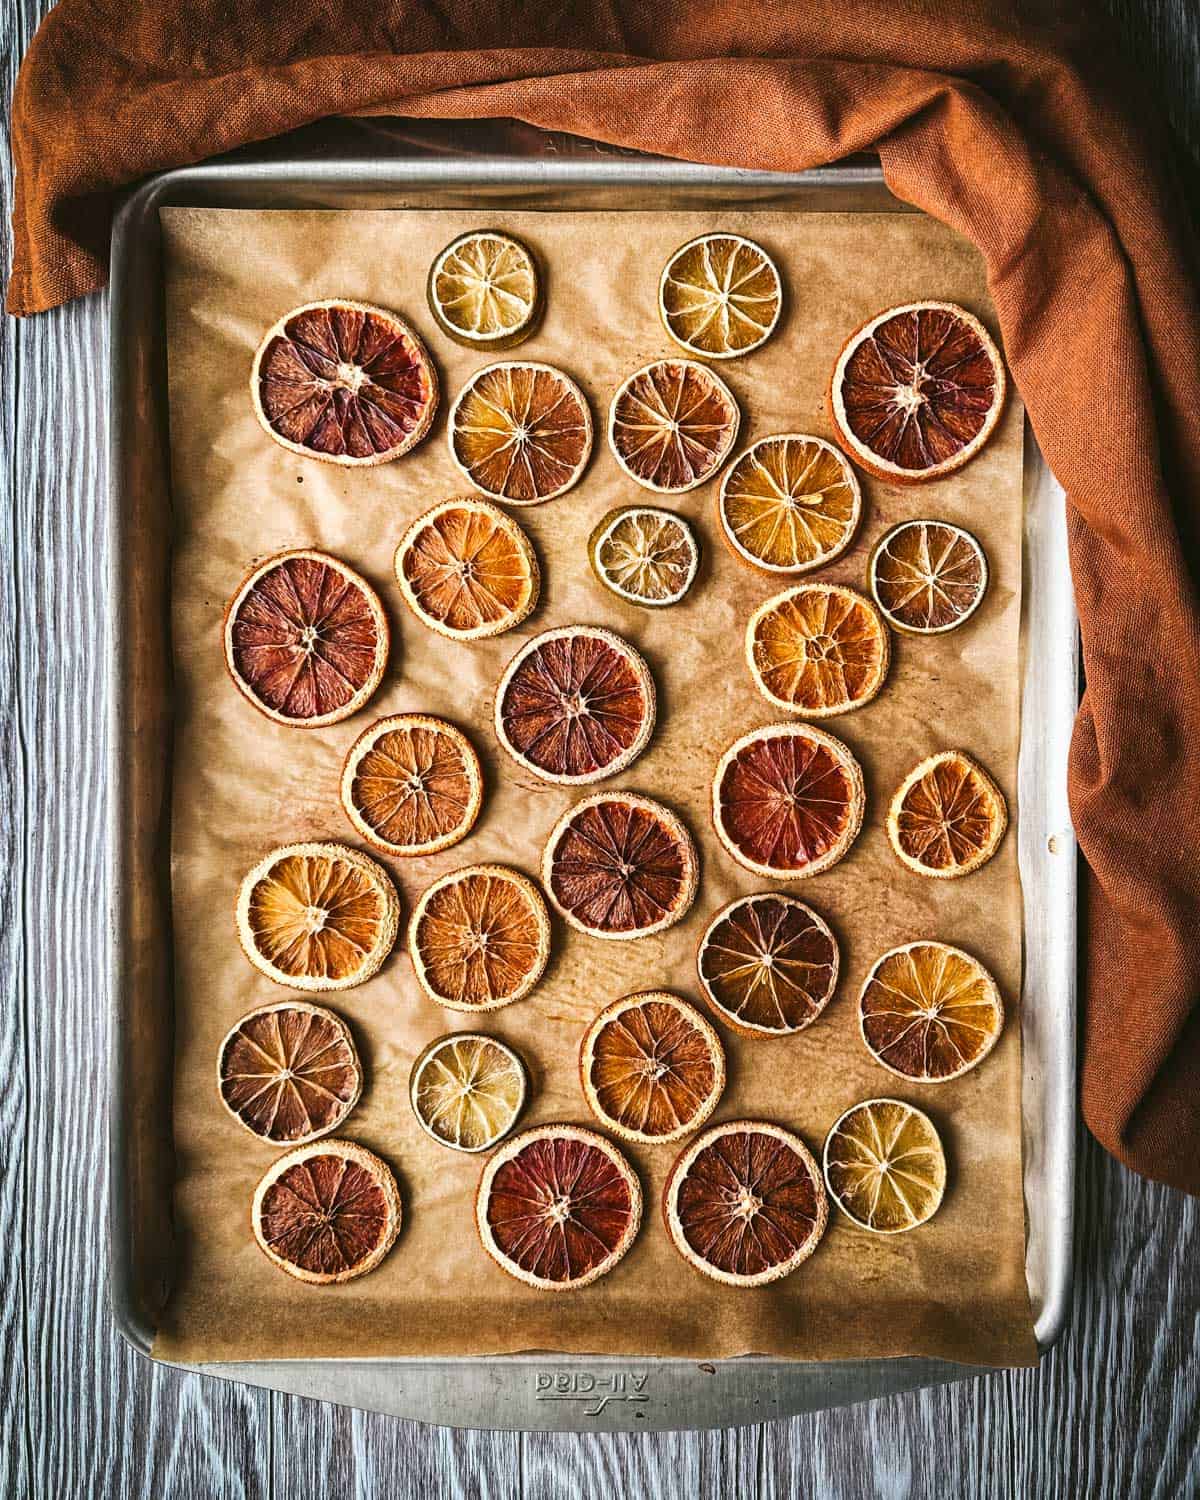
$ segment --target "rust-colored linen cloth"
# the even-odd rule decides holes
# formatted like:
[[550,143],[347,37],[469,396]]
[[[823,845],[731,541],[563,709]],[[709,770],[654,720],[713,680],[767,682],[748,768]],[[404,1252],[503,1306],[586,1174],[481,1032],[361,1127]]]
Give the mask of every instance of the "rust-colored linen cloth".
[[589,6],[506,4],[501,0],[379,0],[370,6],[335,0],[61,1],[36,36],[17,83],[13,121],[17,171],[11,311],[28,314],[103,285],[113,191],[139,177],[341,113],[438,117],[507,117],[668,156],[760,169],[799,170],[874,147],[893,191],[973,240],[983,254],[1011,366],[1045,455],[1068,494],[1072,564],[1088,681],[1069,764],[1074,822],[1088,869],[1083,1094],[1088,1124],[1110,1151],[1142,1172],[1200,1193],[1200,614],[1187,560],[1200,499],[1200,325],[1194,281],[1195,245],[1184,237],[1149,103],[1130,94],[1137,78],[1090,7],[879,0],[751,3],[747,0],[609,0]]

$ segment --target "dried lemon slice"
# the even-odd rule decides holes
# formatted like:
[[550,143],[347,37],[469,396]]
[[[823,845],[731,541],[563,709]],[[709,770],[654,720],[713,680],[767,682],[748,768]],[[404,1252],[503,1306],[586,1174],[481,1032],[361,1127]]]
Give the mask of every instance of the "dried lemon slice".
[[514,347],[530,335],[540,314],[540,284],[531,253],[517,239],[496,230],[466,232],[446,247],[435,260],[429,275],[427,292],[430,309],[443,332],[456,341],[469,346],[502,349]]
[[740,560],[769,572],[797,575],[820,567],[840,556],[852,541],[861,517],[861,488],[849,464],[833,445],[820,438],[802,434],[786,434],[761,439],[739,456],[722,481],[718,507],[723,537]]
[[509,1133],[523,1109],[527,1095],[527,1072],[517,1052],[496,1038],[476,1033],[453,1033],[433,1041],[417,1058],[410,1077],[410,1101],[419,1124],[433,1139],[456,1150],[472,1153],[488,1150]]
[[655,507],[631,506],[611,510],[594,530],[589,541],[589,561],[600,583],[627,602],[653,607],[665,607],[682,601],[694,582],[701,554],[692,530],[682,518],[672,512]]
[[758,349],[777,326],[782,306],[782,284],[775,265],[759,245],[741,236],[727,233],[709,233],[692,240],[676,251],[664,268],[660,279],[659,304],[662,320],[672,338],[691,353],[712,359],[730,359]]
[[852,1222],[875,1233],[892,1234],[912,1230],[930,1219],[943,1201],[947,1175],[944,1152],[936,1129],[925,1113],[899,1100],[882,1098],[865,1101],[846,1111],[832,1127],[824,1146],[824,1175],[830,1197]]

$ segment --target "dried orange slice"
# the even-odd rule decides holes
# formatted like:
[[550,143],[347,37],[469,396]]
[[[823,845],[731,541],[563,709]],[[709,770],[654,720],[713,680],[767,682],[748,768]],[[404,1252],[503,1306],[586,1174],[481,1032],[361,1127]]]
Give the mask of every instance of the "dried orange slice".
[[473,640],[495,636],[521,623],[536,605],[540,588],[540,570],[533,547],[521,526],[494,506],[474,496],[444,501],[415,520],[404,535],[395,554],[394,569],[405,602],[422,623],[455,640]]
[[695,361],[671,359],[648,364],[623,381],[610,406],[608,434],[612,451],[624,473],[644,487],[662,493],[682,493],[708,481],[725,462],[736,440],[740,419],[739,409],[728,387],[711,371]]
[[717,508],[724,538],[740,559],[764,571],[797,575],[823,566],[842,554],[851,543],[860,521],[862,503],[860,485],[849,464],[833,445],[820,438],[800,433],[763,438],[745,451],[729,469],[722,482]]
[[745,654],[758,690],[775,706],[808,717],[828,717],[858,708],[871,701],[881,690],[890,662],[890,644],[888,630],[875,606],[855,590],[836,584],[802,583],[766,601],[752,614],[746,630]]
[[352,848],[337,843],[301,843],[275,849],[245,876],[236,905],[238,930],[243,949],[253,965],[277,983],[308,992],[348,989],[371,978],[380,968],[394,945],[399,921],[399,899],[390,878],[375,860]]
[[333,298],[294,308],[269,329],[256,353],[249,379],[254,409],[261,426],[278,443],[292,452],[344,466],[376,465],[398,458],[413,448],[428,432],[439,400],[436,371],[421,338],[404,320],[379,307]]
[[700,559],[699,547],[691,528],[681,517],[669,511],[649,506],[629,506],[610,511],[593,531],[589,541],[589,558],[594,574],[604,586],[626,602],[652,607],[664,607],[680,602],[687,594],[695,579]]
[[492,499],[520,505],[538,504],[564,494],[581,478],[592,447],[592,421],[587,402],[577,385],[559,370],[544,364],[525,362],[499,362],[478,371],[461,390],[450,411],[448,432],[451,454],[457,466],[477,488]]
[[246,576],[227,608],[223,629],[226,665],[237,687],[256,708],[280,724],[319,728],[343,720],[362,708],[379,686],[388,657],[389,631],[381,601],[367,582],[338,559],[312,549],[297,549],[268,558]]
[[893,850],[906,866],[918,873],[937,878],[954,878],[969,874],[987,862],[997,850],[1008,823],[1007,804],[997,785],[983,768],[960,750],[940,752],[919,763],[905,778],[893,798],[888,811],[887,830]]
[[997,984],[984,966],[965,952],[940,942],[928,940],[910,943],[889,951],[876,961],[864,982],[859,1001],[860,1028],[868,1050],[883,1066],[903,1077],[920,1082],[942,1082],[961,1076],[982,1061],[994,1047],[1003,1026],[1003,1007]]
[[664,1191],[664,1214],[670,1238],[684,1259],[710,1279],[735,1287],[757,1287],[787,1276],[812,1254],[824,1233],[828,1215],[827,1197],[816,1162],[799,1137],[773,1124],[741,1120],[711,1126],[684,1149],[672,1168]]
[[547,631],[529,641],[513,658],[500,679],[494,702],[494,720],[498,741],[519,764],[545,780],[560,784],[585,784],[611,776],[628,767],[647,745],[655,723],[655,688],[648,667],[633,647],[612,632],[583,625]]
[[434,882],[418,900],[410,925],[408,947],[419,983],[432,1000],[450,1009],[469,1012],[494,1010],[524,998],[536,985],[548,963],[551,922],[538,888],[521,873],[497,864],[481,864],[454,871]]
[[653,991],[624,996],[601,1010],[586,1032],[581,1051],[581,1074],[586,1101],[599,1120],[625,1139],[654,1144],[676,1140],[705,1123],[715,1109],[725,1086],[725,1061],[720,1039],[712,1026],[690,1005],[667,992]]
[[510,1132],[525,1104],[528,1086],[525,1066],[516,1051],[493,1036],[460,1032],[439,1038],[426,1047],[415,1062],[410,1079],[410,1101],[419,1124],[434,1140],[456,1150],[472,1153],[488,1150]]
[[297,1279],[312,1284],[339,1284],[370,1272],[384,1259],[398,1235],[402,1214],[399,1192],[391,1169],[375,1154],[350,1141],[329,1139],[294,1149],[278,1159],[265,1173],[254,1194],[251,1217],[255,1241],[274,1265]]
[[869,582],[873,596],[889,623],[899,630],[924,635],[940,634],[954,629],[970,618],[982,601],[989,581],[985,553],[976,539],[963,529],[942,521],[918,520],[905,522],[889,531],[877,546],[869,563]]
[[782,308],[782,285],[775,265],[759,245],[739,235],[710,232],[687,243],[672,255],[661,275],[659,293],[660,312],[669,335],[691,353],[710,359],[732,358],[758,349],[774,331]]
[[980,451],[996,427],[1005,400],[1006,380],[1002,356],[981,321],[952,303],[920,302],[888,309],[876,315],[851,337],[839,356],[831,381],[829,406],[838,441],[861,467],[877,477],[901,483],[914,483],[937,479],[961,467]]
[[860,830],[866,803],[862,771],[849,749],[838,739],[810,725],[779,724],[749,732],[737,740],[720,759],[713,782],[713,820],[719,839],[735,860],[758,874],[781,879],[805,878],[827,870],[844,856]]
[[506,349],[517,345],[532,333],[540,312],[540,285],[534,261],[526,247],[513,237],[495,230],[467,232],[453,241],[437,256],[430,271],[427,292],[430,309],[443,332],[459,343],[478,348]]
[[355,828],[366,841],[384,852],[400,856],[417,856],[439,852],[466,837],[477,819],[482,802],[482,774],[476,753],[464,735],[452,724],[426,714],[402,714],[380,719],[365,731],[350,749],[342,772],[341,793],[344,810]]
[[709,1002],[718,1015],[740,1033],[755,1036],[782,1036],[804,1030],[819,1016],[835,992],[839,969],[839,948],[827,923],[810,907],[792,896],[771,892],[737,899],[717,913],[701,940],[697,960],[699,979]]
[[883,1098],[864,1101],[845,1112],[831,1129],[824,1146],[824,1174],[830,1197],[852,1222],[875,1233],[892,1234],[912,1230],[930,1219],[942,1202],[946,1183],[946,1162],[938,1132],[923,1112],[901,1101]]
[[363,1079],[362,1069],[349,1029],[337,1015],[316,1005],[294,1000],[261,1007],[242,1017],[225,1036],[218,1053],[217,1078],[221,1100],[234,1119],[255,1136],[272,1143],[297,1145],[311,1141],[338,1128],[359,1100]]

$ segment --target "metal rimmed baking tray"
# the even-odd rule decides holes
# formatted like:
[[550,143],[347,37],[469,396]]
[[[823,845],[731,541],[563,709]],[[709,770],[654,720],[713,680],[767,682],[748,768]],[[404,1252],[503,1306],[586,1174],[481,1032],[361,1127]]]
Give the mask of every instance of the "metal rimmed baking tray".
[[[875,164],[863,161],[796,175],[747,173],[651,159],[505,125],[369,124],[291,140],[273,150],[164,174],[142,186],[125,204],[114,227],[112,267],[111,738],[112,990],[110,1240],[113,1313],[125,1338],[147,1355],[171,1281],[171,1141],[172,999],[169,875],[171,704],[169,617],[170,510],[159,210],[167,206],[286,208],[522,208],[559,211],[592,208],[793,208],[799,211],[900,211]],[[1028,434],[1026,443],[1022,735],[1019,769],[1019,859],[1024,901],[1023,1088],[1027,1274],[1040,1346],[1048,1347],[1060,1331],[1069,1294],[1073,1186],[1074,1098],[1075,850],[1066,806],[1066,754],[1077,695],[1077,634],[1068,573],[1063,497]],[[619,1429],[723,1426],[866,1398],[976,1373],[950,1362],[916,1358],[812,1363],[750,1357],[701,1364],[689,1360],[522,1355],[478,1358],[268,1361],[203,1365],[204,1372],[263,1386],[453,1425],[522,1429]]]

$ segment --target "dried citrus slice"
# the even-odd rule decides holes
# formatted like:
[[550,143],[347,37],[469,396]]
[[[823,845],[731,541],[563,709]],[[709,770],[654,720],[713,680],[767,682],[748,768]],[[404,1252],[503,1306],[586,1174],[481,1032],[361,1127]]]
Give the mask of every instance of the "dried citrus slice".
[[378,596],[366,581],[337,558],[309,549],[297,549],[268,558],[246,576],[227,608],[223,629],[226,665],[237,687],[254,706],[278,723],[306,727],[320,727],[342,721],[362,708],[379,686],[387,660],[389,643],[387,620]]
[[488,1150],[510,1132],[524,1106],[527,1094],[527,1072],[518,1054],[499,1039],[481,1034],[460,1032],[439,1038],[426,1047],[415,1062],[410,1079],[410,1100],[419,1125],[435,1140],[454,1149],[472,1153]]
[[834,995],[839,971],[839,946],[825,921],[810,907],[794,897],[777,893],[765,893],[737,899],[717,913],[701,940],[696,963],[706,997],[719,1016],[740,1033],[757,1036],[777,1036],[799,1032],[814,1022]]
[[264,1174],[254,1194],[251,1215],[253,1233],[260,1248],[274,1265],[301,1281],[317,1284],[342,1283],[372,1271],[383,1260],[397,1237],[401,1221],[401,1202],[394,1175],[385,1162],[368,1150],[349,1141],[329,1139],[294,1149],[278,1159]]
[[430,308],[442,331],[457,342],[479,348],[506,349],[522,342],[534,329],[540,310],[540,286],[535,264],[527,248],[509,235],[496,231],[469,231],[453,241],[436,257],[430,272],[427,291]]
[[797,433],[763,438],[745,451],[728,470],[721,484],[718,509],[723,536],[739,559],[771,573],[798,574],[819,568],[842,554],[852,541],[861,517],[861,488],[849,464],[833,445],[820,438]]
[[876,315],[851,337],[840,354],[830,383],[829,406],[839,443],[869,474],[903,483],[925,482],[953,472],[975,456],[992,435],[1003,406],[1007,381],[1001,356],[982,322],[960,307],[944,302],[920,302],[888,309]]
[[501,677],[494,702],[494,721],[499,742],[520,765],[547,781],[563,784],[583,784],[606,778],[628,767],[649,742],[655,722],[655,689],[648,667],[633,647],[612,632],[585,626],[573,626],[547,631],[533,638],[516,654]]
[[496,507],[475,496],[444,501],[415,520],[405,533],[395,554],[394,569],[405,602],[421,621],[439,633],[457,640],[473,640],[495,636],[521,623],[536,605],[540,587],[540,570],[532,544],[521,527]]
[[619,1150],[595,1131],[570,1125],[554,1124],[527,1130],[505,1143],[486,1163],[477,1192],[476,1222],[484,1248],[505,1271],[529,1285],[553,1291],[584,1287],[610,1271],[629,1249],[641,1223],[642,1193],[636,1174]]
[[581,1071],[584,1094],[593,1113],[617,1134],[629,1140],[650,1143],[674,1141],[705,1123],[715,1109],[725,1086],[725,1059],[717,1031],[690,1005],[667,992],[651,991],[622,997],[601,1010],[586,1032],[581,1049]]
[[810,725],[778,724],[749,732],[737,740],[720,758],[713,783],[713,819],[719,839],[735,860],[753,872],[780,879],[804,878],[827,870],[844,856],[860,830],[866,801],[861,769],[849,749],[840,740]]
[[669,511],[649,506],[629,506],[610,511],[593,531],[589,541],[589,558],[593,571],[604,586],[626,602],[653,607],[665,607],[682,601],[694,582],[700,559],[699,547],[691,528],[682,518]]
[[640,937],[665,929],[681,919],[692,905],[698,883],[698,864],[694,844],[686,828],[672,812],[650,798],[616,790],[587,797],[563,814],[547,841],[543,858],[543,882],[555,907],[573,927],[597,937],[622,940]]
[[875,606],[855,590],[836,584],[804,583],[766,600],[751,616],[745,636],[745,655],[757,687],[773,705],[807,717],[827,717],[853,710],[873,700],[883,685],[891,659],[888,630]]
[[620,467],[640,485],[660,493],[681,493],[710,480],[726,460],[736,440],[740,419],[738,407],[728,387],[711,371],[695,361],[672,359],[648,364],[626,379],[617,391],[610,408],[608,433],[610,445]]
[[454,402],[447,424],[450,448],[455,464],[478,489],[493,499],[521,505],[537,504],[565,493],[581,478],[592,447],[592,420],[585,398],[576,384],[560,371],[543,363],[501,362],[487,366],[471,377]]
[[303,991],[330,991],[351,988],[375,975],[394,946],[399,920],[399,899],[390,878],[375,860],[354,849],[337,843],[302,843],[277,848],[249,872],[242,882],[237,903],[238,933],[245,952],[256,968],[278,983]]
[[292,452],[345,466],[375,465],[398,458],[413,448],[428,432],[439,400],[436,371],[421,339],[405,321],[382,308],[334,298],[294,308],[269,329],[255,355],[250,378],[252,401],[260,424],[274,440]]
[[903,523],[887,533],[876,548],[869,563],[869,581],[872,594],[890,624],[902,631],[927,635],[946,633],[967,621],[981,603],[989,581],[985,553],[975,537],[961,528],[942,521],[918,520]]
[[358,1102],[364,1078],[351,1034],[343,1021],[329,1010],[294,999],[262,1007],[242,1017],[225,1036],[218,1054],[217,1076],[219,1095],[231,1116],[255,1136],[272,1143],[296,1145],[309,1142],[338,1128]]
[[409,950],[419,983],[432,1000],[450,1009],[470,1012],[494,1010],[526,997],[540,979],[549,956],[550,924],[544,900],[534,883],[515,870],[497,864],[481,864],[454,871],[434,882],[418,900],[409,928]]
[[815,1160],[799,1137],[771,1123],[741,1120],[712,1126],[689,1144],[672,1167],[664,1193],[664,1212],[668,1233],[682,1256],[696,1269],[713,1280],[736,1287],[758,1287],[788,1275],[813,1253],[825,1230],[828,1214],[827,1195]]
[[901,1101],[881,1098],[864,1101],[845,1112],[831,1129],[824,1146],[824,1174],[830,1197],[852,1222],[875,1233],[892,1234],[914,1229],[930,1219],[942,1202],[946,1183],[946,1163],[941,1141],[930,1119],[921,1111]]
[[917,873],[937,878],[952,878],[967,875],[986,863],[996,851],[1008,824],[1007,804],[997,785],[983,768],[960,750],[940,752],[921,762],[907,775],[890,803],[887,820],[888,838],[899,859]]
[[384,852],[400,856],[416,856],[439,852],[463,839],[474,825],[482,804],[482,774],[476,753],[464,735],[451,723],[423,714],[402,714],[380,719],[365,731],[350,749],[342,772],[341,791],[343,806],[353,826],[366,841]]
[[903,1077],[919,1082],[941,1082],[961,1076],[982,1061],[995,1045],[1003,1025],[1003,1006],[997,985],[984,966],[965,952],[938,941],[913,942],[889,951],[876,961],[865,981],[859,999],[859,1025],[868,1050],[883,1066]]
[[659,292],[660,313],[669,334],[690,353],[713,359],[731,358],[754,351],[766,341],[778,322],[782,305],[782,285],[775,265],[759,245],[741,236],[727,233],[709,233],[692,240],[675,252],[662,271]]

